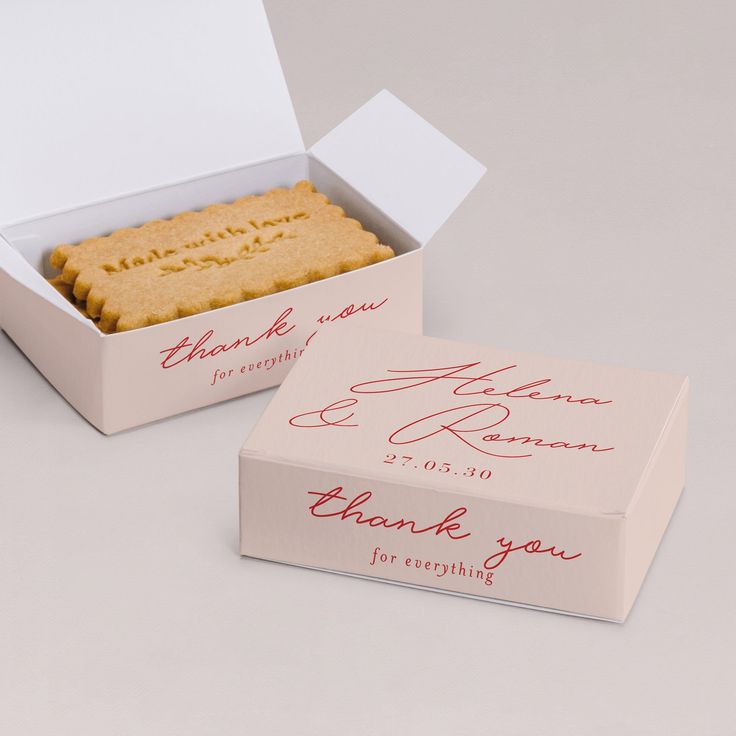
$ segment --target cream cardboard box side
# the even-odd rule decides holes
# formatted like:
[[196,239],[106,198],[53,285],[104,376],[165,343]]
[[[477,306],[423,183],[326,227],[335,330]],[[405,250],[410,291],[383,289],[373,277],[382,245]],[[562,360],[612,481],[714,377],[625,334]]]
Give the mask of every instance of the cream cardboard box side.
[[688,380],[667,374],[605,366],[345,325],[320,335],[310,351],[282,385],[240,453],[241,554],[486,599],[617,621],[627,617],[684,485]]
[[[217,71],[231,78],[231,88],[248,91],[231,102],[242,121],[242,144],[235,138],[230,166],[201,175],[202,155],[198,155],[190,177],[173,183],[142,179],[139,191],[95,202],[95,181],[115,188],[116,170],[95,171],[93,157],[76,131],[81,121],[74,110],[59,119],[78,148],[78,165],[88,174],[73,187],[77,197],[90,197],[54,213],[13,221],[13,213],[28,210],[1,206],[0,249],[0,326],[77,411],[106,434],[279,384],[316,331],[341,321],[367,322],[412,332],[422,331],[422,248],[483,175],[485,168],[392,95],[383,90],[306,152],[261,3],[249,0],[237,5],[243,35],[236,66]],[[91,236],[279,186],[289,186],[305,177],[396,250],[397,257],[376,265],[249,302],[126,333],[103,335],[47,284],[49,251],[59,242],[75,242]],[[58,201],[66,206],[64,194],[72,185],[71,172],[51,168],[45,173],[43,205],[49,205],[47,179],[58,180]],[[10,159],[18,147],[32,151],[37,141],[0,141],[0,148]],[[170,21],[181,25],[182,40],[196,32],[183,16]],[[141,157],[141,170],[146,170],[145,150],[130,155]],[[213,119],[213,137],[226,121]],[[178,92],[188,99],[189,87],[184,84]],[[74,56],[66,54],[58,59],[61,65]],[[187,115],[176,122],[186,127]],[[33,88],[34,99],[44,91]],[[227,151],[212,159],[221,162]]]

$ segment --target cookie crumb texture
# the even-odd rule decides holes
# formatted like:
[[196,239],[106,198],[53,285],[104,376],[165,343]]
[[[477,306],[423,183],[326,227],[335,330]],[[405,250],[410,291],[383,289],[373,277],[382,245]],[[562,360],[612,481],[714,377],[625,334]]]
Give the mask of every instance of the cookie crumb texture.
[[247,196],[229,204],[212,205],[200,211],[187,211],[167,220],[150,221],[140,227],[120,229],[107,236],[88,239],[77,245],[60,245],[51,252],[50,263],[61,273],[48,281],[105,333],[121,332],[160,323],[249,300],[336,275],[391,258],[395,252],[334,205],[309,182],[303,180],[290,189],[274,189],[262,195]]

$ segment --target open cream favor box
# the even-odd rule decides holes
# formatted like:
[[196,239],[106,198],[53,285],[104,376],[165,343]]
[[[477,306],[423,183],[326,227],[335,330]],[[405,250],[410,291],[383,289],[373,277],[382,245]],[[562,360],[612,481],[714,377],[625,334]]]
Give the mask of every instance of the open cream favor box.
[[241,551],[244,555],[480,598],[623,622],[629,613],[682,490],[685,478],[688,379],[672,375],[568,360],[347,325],[321,333],[275,395],[240,452]]
[[[101,91],[86,111],[79,111],[80,99],[57,92],[58,79],[39,78],[39,88],[27,91],[29,109],[44,97],[53,120],[31,115],[17,139],[3,142],[4,166],[29,166],[38,171],[38,201],[17,198],[12,182],[0,194],[0,272],[0,326],[56,388],[89,422],[107,434],[281,383],[314,334],[338,322],[367,323],[415,333],[422,328],[422,248],[483,175],[485,168],[387,91],[381,92],[306,151],[261,2],[238,3],[229,25],[238,32],[237,49],[223,47],[216,73],[201,74],[199,54],[181,56],[176,74],[164,91],[144,87],[147,75],[157,73],[153,42],[141,37],[133,70],[110,65],[111,84],[125,91],[136,68],[141,82],[141,111],[133,110]],[[104,335],[47,283],[49,254],[53,247],[181,212],[296,183],[305,178],[396,251],[395,259],[255,300],[129,332]],[[99,130],[127,115],[131,133],[146,137],[140,114],[171,117],[171,140],[145,140],[139,147],[128,145],[112,167],[98,164],[117,142],[106,142]],[[71,76],[80,73],[78,58],[68,50],[85,48],[72,18],[60,34],[66,49],[57,62]],[[187,20],[173,18],[165,30],[195,44],[201,32]],[[192,82],[199,74],[216,105],[192,108]],[[86,123],[104,105],[99,127]]]

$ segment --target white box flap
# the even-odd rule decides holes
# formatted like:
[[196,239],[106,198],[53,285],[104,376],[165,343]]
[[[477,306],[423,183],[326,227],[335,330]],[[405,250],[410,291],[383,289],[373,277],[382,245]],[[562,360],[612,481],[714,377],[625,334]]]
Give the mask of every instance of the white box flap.
[[[54,304],[91,329],[97,331],[96,327],[90,320],[86,318],[45,279],[41,277],[25,258],[12,247],[4,238],[0,236],[0,271],[5,271],[9,277],[28,288],[48,301]],[[3,323],[3,315],[0,309],[0,328]]]
[[313,146],[310,152],[374,203],[420,242],[427,242],[472,189],[487,169],[389,92],[384,89]]
[[3,174],[0,178],[0,222],[5,224],[214,171],[303,151],[302,139],[261,0],[220,0],[153,3],[141,0],[102,6],[82,0],[61,3],[3,3],[1,8],[0,81],[0,158]]

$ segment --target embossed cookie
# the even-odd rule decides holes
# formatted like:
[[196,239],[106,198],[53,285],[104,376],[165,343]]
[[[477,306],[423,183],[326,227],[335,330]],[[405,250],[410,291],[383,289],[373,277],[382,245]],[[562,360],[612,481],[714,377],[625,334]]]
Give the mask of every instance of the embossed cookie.
[[51,255],[51,264],[62,272],[51,282],[63,293],[68,289],[104,332],[124,331],[166,321],[255,298],[368,265],[394,256],[393,250],[353,220],[305,181],[289,189],[276,189],[259,196],[244,197],[229,205],[214,205],[198,212],[185,212],[169,220],[153,221],[138,228],[128,228],[74,245],[59,245]]

